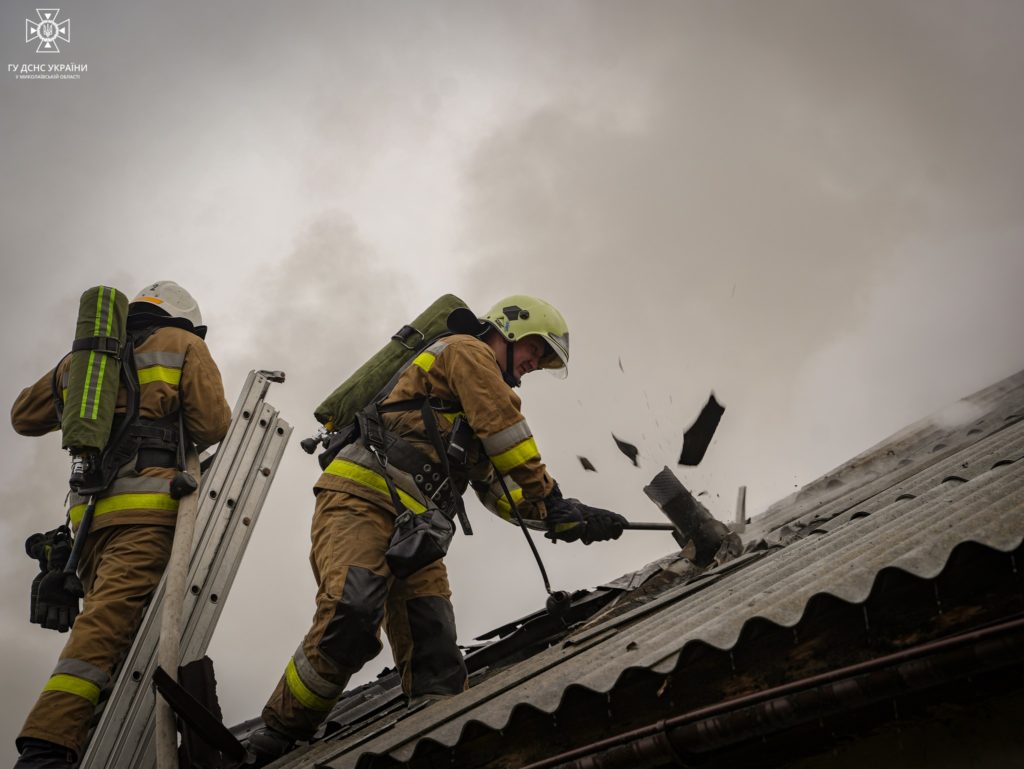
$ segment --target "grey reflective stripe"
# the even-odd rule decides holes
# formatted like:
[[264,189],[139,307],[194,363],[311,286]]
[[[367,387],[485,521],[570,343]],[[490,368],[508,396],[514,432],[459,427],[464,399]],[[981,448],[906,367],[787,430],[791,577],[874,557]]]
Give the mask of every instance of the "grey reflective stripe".
[[518,445],[532,436],[532,432],[524,418],[515,424],[487,437],[481,437],[481,441],[487,454],[493,456],[500,454]]
[[[97,495],[97,499],[103,498],[118,494],[145,494],[162,493],[169,494],[170,480],[166,478],[147,476],[134,476],[115,479],[107,489]],[[80,504],[84,504],[88,502],[89,497],[71,493],[69,498],[71,507]]]
[[140,369],[158,365],[163,367],[174,368],[182,368],[185,358],[185,352],[153,351],[151,352],[136,352],[134,355],[136,367]]
[[[382,468],[375,455],[374,455],[359,442],[348,445],[338,453],[337,458],[351,461],[375,473],[383,475]],[[417,486],[412,475],[388,464],[387,469],[387,474],[394,482],[396,487],[416,500],[429,509],[436,506],[429,502],[422,492]]]
[[444,340],[440,340],[429,347],[425,351],[432,354],[436,357],[445,349],[449,346],[448,342]]
[[301,680],[311,692],[324,699],[331,700],[337,700],[344,691],[344,686],[335,685],[321,676],[314,668],[306,656],[300,643],[293,657],[296,670]]
[[76,659],[68,658],[58,662],[51,675],[68,675],[85,680],[100,688],[105,687],[110,680],[110,676],[99,668],[89,663]]

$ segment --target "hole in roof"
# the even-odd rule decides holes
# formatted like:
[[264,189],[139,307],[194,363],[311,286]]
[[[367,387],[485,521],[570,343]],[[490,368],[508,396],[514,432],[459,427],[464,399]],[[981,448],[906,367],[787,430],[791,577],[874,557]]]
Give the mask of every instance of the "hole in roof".
[[895,501],[897,502],[899,501],[915,499],[916,495],[905,493],[898,496]]
[[1024,415],[1018,414],[1014,414],[1006,417],[1005,420],[1007,422],[1015,422],[1024,419]]
[[1016,460],[1003,459],[996,462],[992,465],[991,469],[995,469],[999,467],[1013,464]]
[[857,511],[851,515],[851,520],[866,517],[872,514],[868,511]]
[[954,475],[944,477],[941,483],[966,483],[967,479]]
[[979,434],[983,431],[977,428],[973,428],[967,432],[967,435],[970,435]]
[[899,460],[898,466],[905,466],[911,464],[911,460],[906,458]]
[[934,452],[947,448],[947,445],[943,443],[939,443],[934,446],[932,450]]
[[826,488],[834,488],[838,486],[843,485],[842,481],[833,478],[829,480],[826,484]]

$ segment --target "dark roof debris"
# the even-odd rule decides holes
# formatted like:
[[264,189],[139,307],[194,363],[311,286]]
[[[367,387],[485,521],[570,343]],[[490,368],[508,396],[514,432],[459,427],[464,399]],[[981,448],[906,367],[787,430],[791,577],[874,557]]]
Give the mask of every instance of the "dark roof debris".
[[638,450],[636,446],[630,443],[621,440],[612,434],[613,439],[616,445],[621,452],[630,459],[634,466],[639,467],[638,456]]
[[596,468],[589,459],[578,454],[578,458],[583,468],[587,471],[596,472]]
[[685,433],[683,445],[679,461],[679,465],[696,466],[701,462],[713,438],[725,409],[717,401],[712,393],[696,420]]

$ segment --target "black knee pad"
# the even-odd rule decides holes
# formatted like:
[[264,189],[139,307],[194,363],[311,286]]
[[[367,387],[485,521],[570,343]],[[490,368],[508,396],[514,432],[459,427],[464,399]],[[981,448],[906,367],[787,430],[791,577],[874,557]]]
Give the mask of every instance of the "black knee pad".
[[373,658],[381,651],[382,645],[376,636],[382,621],[387,593],[387,578],[376,574],[364,568],[352,566],[348,570],[342,596],[335,606],[335,611],[318,644],[319,650],[342,670],[354,671]]
[[455,694],[464,690],[467,674],[464,658],[457,645],[454,614],[451,602],[441,596],[425,596],[411,599],[406,604],[412,642],[411,672],[412,676],[412,696],[424,694]]

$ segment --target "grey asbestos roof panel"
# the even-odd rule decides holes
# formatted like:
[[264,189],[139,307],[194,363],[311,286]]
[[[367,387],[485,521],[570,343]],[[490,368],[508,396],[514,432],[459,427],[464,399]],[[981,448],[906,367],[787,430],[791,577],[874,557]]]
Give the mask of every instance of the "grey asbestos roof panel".
[[1006,553],[1024,542],[1024,422],[1010,418],[1024,406],[1024,372],[980,394],[990,425],[968,437],[969,426],[936,432],[932,427],[904,431],[861,457],[892,458],[897,447],[907,463],[884,463],[886,471],[864,473],[858,488],[847,482],[845,492],[785,516],[775,511],[791,532],[794,541],[782,549],[746,556],[667,592],[650,603],[570,637],[560,644],[497,674],[459,696],[411,714],[400,714],[376,722],[370,732],[316,745],[282,766],[354,767],[360,753],[388,754],[400,761],[408,760],[423,739],[450,746],[458,742],[470,721],[501,730],[518,706],[556,713],[569,686],[583,686],[600,693],[610,692],[627,669],[643,669],[663,674],[675,669],[684,646],[697,641],[725,650],[734,647],[745,624],[758,617],[787,627],[796,625],[813,595],[828,594],[852,603],[865,602],[880,571],[895,567],[922,578],[937,577],[956,545],[972,541]]

